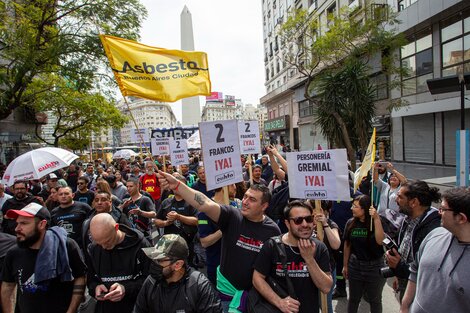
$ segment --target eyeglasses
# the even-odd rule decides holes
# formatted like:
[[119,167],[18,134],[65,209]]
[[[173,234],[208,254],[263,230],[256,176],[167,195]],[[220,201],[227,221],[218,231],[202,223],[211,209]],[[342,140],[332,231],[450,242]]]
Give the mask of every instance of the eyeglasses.
[[290,218],[288,219],[294,222],[294,224],[299,225],[301,225],[305,219],[306,223],[313,223],[314,219],[314,217],[310,215],[308,216],[300,217]]
[[455,211],[449,208],[445,208],[441,206],[439,209],[440,214],[441,213],[447,211]]

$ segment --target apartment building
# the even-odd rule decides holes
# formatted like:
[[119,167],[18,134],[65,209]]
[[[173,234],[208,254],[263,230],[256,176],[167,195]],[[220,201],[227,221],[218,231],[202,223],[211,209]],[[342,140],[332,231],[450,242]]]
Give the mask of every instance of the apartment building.
[[[437,78],[470,73],[470,1],[458,0],[368,0],[368,4],[386,5],[398,12],[398,17],[402,22],[399,26],[399,32],[406,36],[408,43],[399,51],[401,66],[406,66],[412,75],[405,77],[388,77],[380,71],[380,60],[371,60],[371,79],[377,86],[377,110],[373,125],[377,127],[381,145],[391,160],[446,165],[455,165],[455,133],[460,125],[460,96],[458,92],[431,96],[426,83],[428,79]],[[365,0],[262,0],[264,45],[265,49],[266,93],[259,102],[267,107],[268,119],[264,127],[271,139],[301,150],[315,149],[319,144],[323,147],[328,146],[327,140],[321,136],[321,130],[313,124],[313,105],[304,98],[305,84],[296,71],[283,63],[283,50],[277,36],[277,32],[291,10],[302,8],[308,10],[314,17],[319,19],[320,25],[328,25],[328,14],[335,14],[346,5],[352,8],[365,5]],[[392,112],[385,110],[391,99],[402,99],[407,105]],[[403,83],[402,88],[391,90],[386,83],[399,78]],[[465,100],[466,128],[470,124],[469,117],[470,101]],[[320,27],[320,33],[328,28]]]

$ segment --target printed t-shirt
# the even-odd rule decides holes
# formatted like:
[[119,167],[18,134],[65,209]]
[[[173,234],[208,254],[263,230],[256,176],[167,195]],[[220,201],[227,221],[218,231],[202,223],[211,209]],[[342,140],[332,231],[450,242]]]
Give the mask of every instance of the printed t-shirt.
[[59,226],[63,228],[67,231],[68,237],[74,239],[83,250],[82,239],[82,227],[83,223],[87,218],[92,209],[88,204],[80,202],[74,201],[71,206],[65,208],[57,207],[51,211],[51,216],[52,226]]

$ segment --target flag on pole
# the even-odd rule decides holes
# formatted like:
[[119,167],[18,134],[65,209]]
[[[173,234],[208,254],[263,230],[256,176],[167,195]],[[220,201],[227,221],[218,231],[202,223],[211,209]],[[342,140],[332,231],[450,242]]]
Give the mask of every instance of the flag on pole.
[[376,148],[376,130],[374,127],[371,139],[367,149],[366,155],[365,155],[360,168],[355,172],[354,187],[354,191],[358,190],[359,185],[361,182],[363,177],[365,177],[373,165],[375,160]]
[[173,102],[179,99],[199,95],[211,95],[211,85],[208,66],[207,54],[203,52],[171,50],[144,45],[134,41],[106,35],[99,35],[120,89],[123,96],[133,96],[165,102]]

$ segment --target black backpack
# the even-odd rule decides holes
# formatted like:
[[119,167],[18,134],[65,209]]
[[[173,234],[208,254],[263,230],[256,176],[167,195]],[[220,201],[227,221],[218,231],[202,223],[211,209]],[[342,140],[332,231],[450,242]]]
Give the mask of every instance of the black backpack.
[[273,190],[272,195],[271,202],[270,200],[269,206],[266,210],[265,214],[269,217],[275,221],[283,219],[283,213],[284,209],[289,201],[290,197],[289,196],[289,185],[287,181],[282,181],[280,186],[279,186]]

